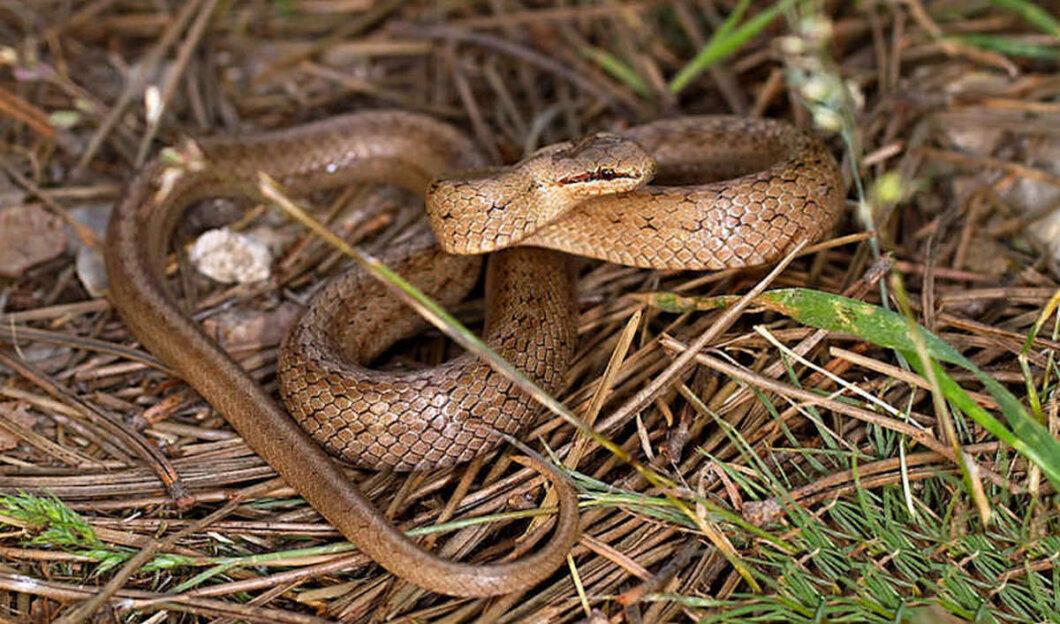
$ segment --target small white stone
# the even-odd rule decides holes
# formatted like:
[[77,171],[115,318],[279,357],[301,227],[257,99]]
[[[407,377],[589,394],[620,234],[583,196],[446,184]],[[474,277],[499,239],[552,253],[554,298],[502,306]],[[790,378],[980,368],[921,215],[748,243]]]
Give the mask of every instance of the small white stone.
[[92,297],[101,297],[105,294],[108,283],[103,255],[99,249],[94,249],[84,245],[78,245],[75,262],[76,273],[80,281]]
[[157,124],[163,111],[163,103],[160,90],[156,85],[149,85],[146,90],[144,96],[145,112],[145,116],[148,123],[153,125]]
[[272,257],[266,244],[254,238],[230,231],[227,227],[208,231],[201,235],[192,246],[189,253],[190,259],[199,271],[210,278],[223,283],[236,283],[245,284],[264,280],[269,277]]

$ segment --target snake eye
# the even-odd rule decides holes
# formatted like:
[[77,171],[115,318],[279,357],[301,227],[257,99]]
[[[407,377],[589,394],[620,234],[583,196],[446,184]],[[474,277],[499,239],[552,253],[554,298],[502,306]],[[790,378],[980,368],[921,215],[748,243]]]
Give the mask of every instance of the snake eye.
[[584,183],[591,182],[603,182],[624,179],[630,179],[634,176],[627,175],[616,171],[610,168],[603,168],[595,170],[581,173],[562,178],[559,182],[563,185]]
[[650,154],[634,141],[610,134],[596,134],[576,142],[559,144],[538,151],[536,155],[524,160],[520,165],[530,176],[541,180],[546,187],[563,191],[566,196],[582,199],[629,192],[647,184],[655,174],[656,164]]

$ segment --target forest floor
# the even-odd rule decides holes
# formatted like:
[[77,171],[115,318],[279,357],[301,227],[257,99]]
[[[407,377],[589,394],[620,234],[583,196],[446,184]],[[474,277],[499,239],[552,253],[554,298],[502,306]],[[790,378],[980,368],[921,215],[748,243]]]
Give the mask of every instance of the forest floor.
[[[1060,622],[1060,442],[1057,294],[1060,272],[1060,46],[1059,7],[1019,0],[842,2],[694,0],[581,3],[360,0],[10,0],[0,10],[0,621],[247,622]],[[583,534],[566,566],[529,591],[487,599],[448,598],[411,587],[360,554],[274,473],[205,401],[140,348],[107,299],[100,251],[110,211],[143,163],[184,139],[282,128],[379,107],[423,113],[459,126],[497,163],[510,163],[550,143],[680,115],[725,114],[786,119],[821,136],[842,164],[849,208],[830,237],[799,255],[777,276],[768,267],[708,273],[635,269],[582,259],[577,264],[578,345],[565,390],[555,398],[613,444],[587,436],[562,416],[546,412],[521,439],[568,470],[581,498]],[[478,564],[539,547],[547,538],[554,504],[541,477],[517,461],[523,451],[505,444],[496,454],[451,469],[402,474],[349,470],[386,516],[437,550]],[[274,391],[277,346],[310,292],[344,263],[342,255],[275,207],[256,202],[230,227],[265,242],[275,255],[268,279],[245,285],[216,284],[175,253],[168,262],[187,308],[262,385]],[[311,201],[333,229],[372,254],[425,225],[420,210],[393,191],[355,185]],[[387,367],[434,364],[457,350],[434,330],[388,353]],[[452,311],[472,328],[482,322],[480,293]],[[674,364],[689,345],[703,345],[687,367]],[[768,293],[733,303],[758,285]]]

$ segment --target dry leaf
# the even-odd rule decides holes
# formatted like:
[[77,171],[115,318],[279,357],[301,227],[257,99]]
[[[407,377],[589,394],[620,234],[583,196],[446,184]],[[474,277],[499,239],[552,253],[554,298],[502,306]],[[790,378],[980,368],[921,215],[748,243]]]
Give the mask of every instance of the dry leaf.
[[28,268],[55,258],[63,252],[66,246],[66,236],[62,220],[38,205],[15,205],[0,209],[0,277],[18,277]]
[[[0,402],[0,413],[5,419],[25,428],[29,429],[36,424],[36,420],[28,411],[28,405],[20,401],[8,401],[6,402]],[[22,440],[1,426],[0,428],[0,451],[6,451],[17,447]]]

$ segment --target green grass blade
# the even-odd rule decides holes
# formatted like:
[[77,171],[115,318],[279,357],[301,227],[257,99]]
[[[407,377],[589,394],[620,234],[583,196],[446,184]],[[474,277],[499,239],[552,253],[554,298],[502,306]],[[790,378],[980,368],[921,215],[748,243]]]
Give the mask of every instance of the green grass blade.
[[[1060,486],[1060,442],[1027,412],[1018,399],[1002,385],[948,344],[919,325],[915,325],[931,358],[959,366],[971,372],[997,402],[1008,423],[1008,427],[980,406],[935,363],[940,384],[947,399],[999,439],[1036,463],[1054,484]],[[881,307],[836,295],[807,289],[794,288],[771,291],[763,294],[755,300],[757,304],[790,317],[806,325],[830,331],[851,333],[879,346],[899,350],[923,375],[924,371],[904,317]],[[641,300],[671,303],[677,302],[697,308],[709,307],[714,304],[693,298],[668,297],[657,293]]]
[[1045,45],[1027,42],[1008,37],[985,34],[969,34],[950,38],[954,41],[986,50],[1000,53],[1009,56],[1035,59],[1040,60],[1060,60],[1060,48],[1055,45]]
[[608,51],[600,48],[590,46],[583,49],[582,54],[594,62],[629,88],[641,96],[651,95],[648,86],[635,70]]
[[724,21],[716,30],[714,36],[716,38],[725,38],[735,28],[737,24],[742,18],[751,4],[750,0],[739,0],[737,4],[729,14]]
[[[987,430],[1038,464],[1054,483],[1060,486],[1060,443],[1039,423],[1031,417],[1014,395],[951,346],[921,326],[916,325],[931,357],[966,368],[978,379],[997,402],[1010,427],[1011,431],[968,396],[955,382],[943,373],[939,378],[946,397]],[[915,367],[919,367],[919,358],[909,357],[915,350],[904,319],[898,314],[873,305],[832,294],[804,289],[789,289],[762,294],[758,301],[774,310],[779,311],[805,324],[828,330],[853,333],[880,346],[894,348],[903,352]]]
[[1012,11],[1018,14],[1025,20],[1046,33],[1060,37],[1060,20],[1035,3],[1024,0],[990,0],[993,5]]
[[782,12],[794,4],[796,0],[783,0],[759,13],[737,28],[735,24],[746,9],[748,2],[741,2],[718,29],[695,57],[680,70],[668,85],[670,92],[676,95],[682,91],[705,69],[734,52],[749,39],[759,33]]
[[[32,545],[44,545],[59,549],[82,548],[101,549],[104,543],[97,537],[90,524],[51,493],[34,494],[20,491],[16,494],[8,494],[0,495],[0,512],[29,526],[34,536],[26,541]],[[4,516],[0,514],[0,524],[6,524]]]

